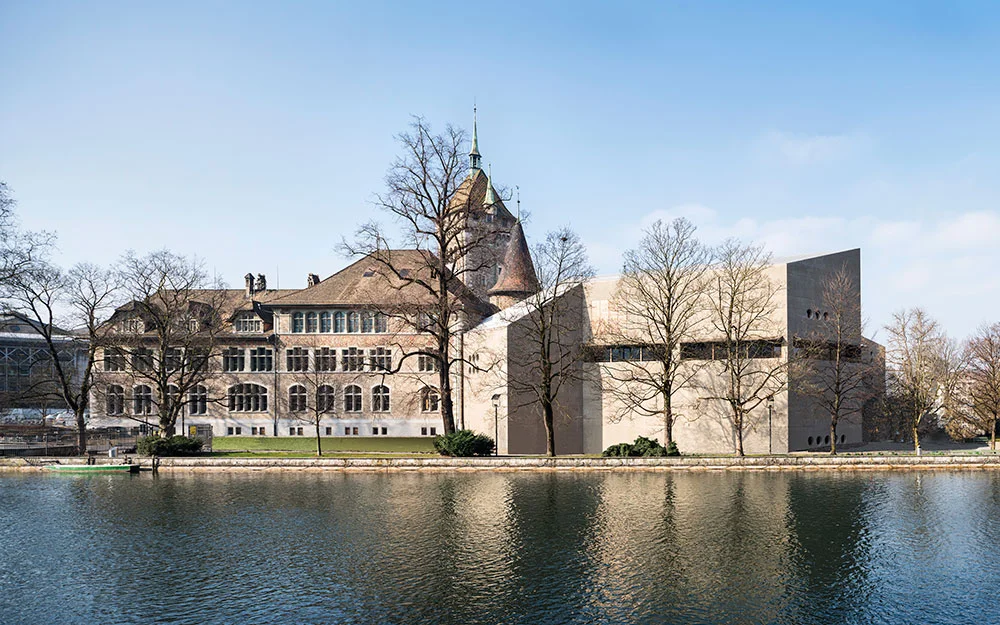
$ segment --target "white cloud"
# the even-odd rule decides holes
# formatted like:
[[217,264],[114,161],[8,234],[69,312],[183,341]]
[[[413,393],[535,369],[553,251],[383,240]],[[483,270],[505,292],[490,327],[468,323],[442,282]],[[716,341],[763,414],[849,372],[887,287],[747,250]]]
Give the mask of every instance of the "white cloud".
[[636,244],[643,229],[657,219],[669,220],[681,216],[688,217],[698,228],[699,239],[714,244],[730,236],[761,243],[777,257],[861,248],[863,257],[863,287],[865,302],[875,328],[886,321],[891,311],[907,306],[922,305],[932,312],[951,310],[951,317],[944,319],[957,335],[965,334],[983,320],[1000,318],[1000,274],[994,271],[1000,264],[1000,211],[971,211],[922,219],[891,220],[866,216],[857,218],[815,216],[762,220],[746,217],[731,219],[710,207],[698,204],[685,204],[648,213],[636,222],[621,225],[603,237],[603,241],[619,241],[619,245],[588,243],[592,261],[603,274],[618,271],[622,251]]
[[830,162],[848,157],[865,149],[871,142],[866,134],[828,134],[796,135],[784,132],[772,131],[764,135],[757,143],[758,149],[765,158],[777,158],[793,165],[805,165]]

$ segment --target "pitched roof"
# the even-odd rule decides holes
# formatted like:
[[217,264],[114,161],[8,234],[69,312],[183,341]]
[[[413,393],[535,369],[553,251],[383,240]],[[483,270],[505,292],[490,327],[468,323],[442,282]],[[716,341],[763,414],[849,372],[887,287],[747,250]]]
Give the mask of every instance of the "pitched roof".
[[[489,177],[482,169],[477,169],[470,172],[470,174],[459,186],[452,198],[452,206],[460,206],[466,203],[473,209],[483,206],[487,195],[487,186],[490,182]],[[495,201],[493,205],[498,217],[514,220],[513,216],[506,207],[498,194],[494,193]]]
[[[270,306],[277,308],[289,306],[391,306],[394,300],[408,306],[433,304],[432,296],[425,288],[406,279],[419,279],[429,282],[435,279],[433,275],[434,256],[426,251],[414,249],[402,249],[382,252],[389,255],[387,260],[403,277],[394,276],[387,267],[371,254],[355,262],[317,284],[269,302]],[[468,306],[479,311],[489,311],[489,305],[481,301],[459,280],[451,280],[451,291]]]
[[520,220],[518,220],[511,230],[511,235],[504,258],[502,273],[499,280],[489,291],[490,295],[501,294],[529,294],[537,292],[540,286]]

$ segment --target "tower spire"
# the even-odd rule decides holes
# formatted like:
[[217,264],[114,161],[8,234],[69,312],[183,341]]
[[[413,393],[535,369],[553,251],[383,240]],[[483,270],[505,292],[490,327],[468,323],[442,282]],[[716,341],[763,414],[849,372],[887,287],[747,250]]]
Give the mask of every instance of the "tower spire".
[[481,156],[479,152],[478,145],[477,120],[477,108],[474,103],[474,123],[471,149],[469,155],[470,159],[469,166],[473,174],[477,170],[481,169]]
[[484,206],[490,207],[497,202],[497,201],[492,184],[492,168],[490,163],[487,176],[487,187],[484,202]]

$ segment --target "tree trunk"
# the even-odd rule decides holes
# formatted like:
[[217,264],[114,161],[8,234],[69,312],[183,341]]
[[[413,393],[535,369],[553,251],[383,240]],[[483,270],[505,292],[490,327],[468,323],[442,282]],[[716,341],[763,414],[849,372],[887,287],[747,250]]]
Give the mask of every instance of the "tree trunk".
[[736,425],[737,443],[737,455],[741,457],[745,456],[743,441],[743,420],[741,415],[737,415]]
[[836,455],[837,433],[837,420],[831,420],[831,448],[830,455]]
[[78,440],[77,451],[78,455],[85,455],[87,451],[87,435],[85,418],[82,410],[75,413],[75,418],[78,431]]
[[916,454],[920,455],[920,443],[919,438],[918,425],[914,424],[912,428],[912,431],[914,443],[914,450]]
[[455,426],[450,379],[450,371],[442,366],[439,377],[441,408],[444,435],[452,434],[456,431]]
[[992,451],[996,451],[996,442],[997,420],[994,420],[991,426],[991,437],[990,446]]
[[165,438],[169,438],[174,436],[176,432],[175,420],[170,418],[169,416],[164,416],[159,421],[161,432],[161,436]]
[[322,456],[322,448],[320,430],[320,424],[318,418],[315,424],[316,442],[316,450],[317,456]]
[[546,454],[551,457],[555,457],[554,426],[554,413],[552,403],[547,401],[543,401],[543,408],[544,422],[546,434]]
[[672,432],[673,422],[671,395],[669,389],[663,389],[664,413],[664,447],[669,447],[673,440]]

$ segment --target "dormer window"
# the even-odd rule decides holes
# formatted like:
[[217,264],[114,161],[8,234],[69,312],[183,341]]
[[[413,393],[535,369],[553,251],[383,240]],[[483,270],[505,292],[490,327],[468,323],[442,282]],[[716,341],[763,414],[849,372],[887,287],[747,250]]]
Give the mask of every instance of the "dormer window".
[[263,331],[263,325],[262,320],[253,313],[242,313],[236,318],[235,327],[236,332],[245,333],[259,333]]
[[120,325],[120,331],[126,333],[141,333],[145,330],[143,321],[139,318],[125,319]]

